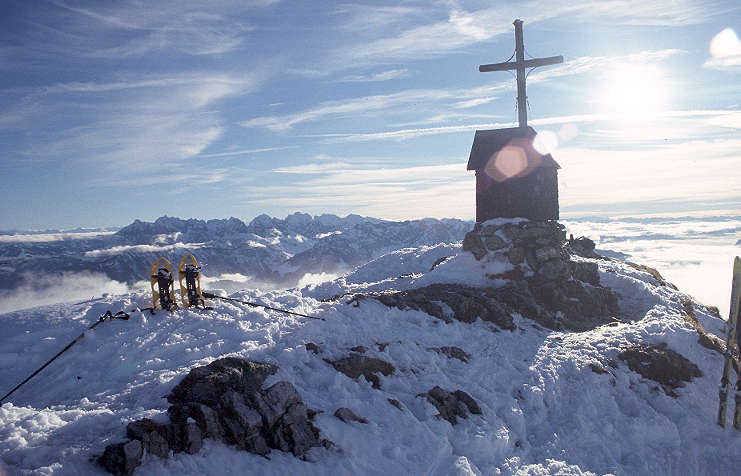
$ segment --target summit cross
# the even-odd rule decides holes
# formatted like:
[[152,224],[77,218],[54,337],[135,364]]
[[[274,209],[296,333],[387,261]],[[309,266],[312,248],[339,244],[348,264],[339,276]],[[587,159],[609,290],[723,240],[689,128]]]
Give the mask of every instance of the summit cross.
[[519,128],[527,128],[527,101],[525,81],[526,79],[525,69],[554,64],[563,63],[563,56],[556,56],[525,60],[524,55],[524,46],[522,24],[522,20],[516,19],[513,23],[515,30],[515,61],[485,65],[479,65],[479,71],[482,72],[516,70],[518,115]]

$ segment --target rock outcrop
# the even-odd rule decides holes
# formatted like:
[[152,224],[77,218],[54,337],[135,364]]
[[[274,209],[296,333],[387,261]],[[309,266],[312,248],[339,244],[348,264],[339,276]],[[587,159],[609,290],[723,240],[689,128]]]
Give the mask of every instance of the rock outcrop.
[[395,369],[393,365],[383,360],[358,354],[351,354],[351,355],[334,361],[327,359],[323,359],[338,371],[353,379],[356,379],[363,375],[367,381],[371,382],[373,388],[380,388],[380,381],[377,373],[387,376],[394,372]]
[[192,369],[167,397],[171,405],[168,410],[170,423],[162,424],[147,418],[130,423],[126,428],[129,441],[109,446],[98,460],[110,473],[129,476],[141,462],[144,455],[152,454],[165,459],[172,452],[196,453],[201,450],[203,438],[211,438],[250,452],[265,456],[274,448],[303,458],[310,448],[330,444],[327,440],[319,440],[319,432],[310,421],[314,413],[307,408],[297,390],[287,381],[278,382],[266,389],[262,388],[266,378],[277,371],[277,366],[233,357],[218,359],[206,366]]
[[626,362],[629,368],[643,377],[654,381],[660,384],[667,395],[674,397],[678,396],[674,390],[684,386],[684,382],[690,382],[693,378],[701,377],[702,373],[696,365],[663,343],[658,345],[634,345],[624,350],[618,354],[618,358]]
[[471,252],[484,269],[491,265],[500,272],[485,274],[492,284],[486,287],[473,287],[460,284],[436,284],[408,290],[354,295],[351,301],[357,305],[362,299],[373,298],[388,306],[422,311],[446,322],[454,320],[470,323],[479,319],[493,323],[503,330],[515,330],[514,312],[534,320],[544,327],[555,330],[585,331],[616,320],[619,313],[617,296],[612,290],[601,286],[597,263],[581,258],[594,255],[592,242],[585,237],[567,243],[563,226],[556,221],[494,220],[490,223],[478,224],[464,239],[462,248],[464,252]]
[[444,419],[454,425],[457,423],[457,417],[467,418],[469,413],[476,414],[481,414],[482,412],[479,406],[473,398],[467,393],[461,390],[457,390],[453,392],[449,392],[438,386],[434,386],[430,391],[418,395],[427,399],[439,412],[438,417]]
[[[370,295],[389,307],[396,307],[403,310],[408,309],[420,310],[430,315],[449,323],[454,319],[463,322],[470,323],[480,319],[493,323],[504,330],[515,330],[514,322],[509,312],[497,297],[496,289],[491,288],[481,289],[461,285],[449,284],[436,284],[425,287],[403,291],[382,293]],[[366,296],[357,295],[359,299]]]

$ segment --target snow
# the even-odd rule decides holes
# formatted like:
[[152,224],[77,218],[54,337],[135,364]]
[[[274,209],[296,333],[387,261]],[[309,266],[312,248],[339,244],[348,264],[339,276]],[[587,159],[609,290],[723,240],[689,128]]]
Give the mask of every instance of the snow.
[[[294,384],[309,407],[321,411],[315,422],[323,437],[334,441],[343,452],[315,448],[306,462],[276,450],[266,459],[208,440],[197,455],[177,454],[166,460],[147,455],[137,475],[323,474],[540,475],[573,474],[738,474],[741,433],[715,425],[722,355],[698,345],[696,330],[681,317],[683,293],[659,284],[653,277],[622,262],[598,260],[601,282],[617,291],[626,322],[581,333],[547,331],[518,315],[514,333],[485,322],[446,324],[419,311],[391,309],[371,299],[355,307],[345,298],[324,303],[318,299],[345,292],[411,288],[438,282],[457,282],[470,285],[493,284],[484,276],[502,265],[478,263],[454,243],[393,251],[329,283],[281,291],[242,290],[230,296],[324,318],[320,321],[212,299],[213,311],[182,309],[169,314],[132,312],[130,321],[110,320],[85,333],[85,338],[14,394],[0,407],[0,457],[15,475],[83,475],[106,474],[89,458],[101,454],[106,445],[124,440],[126,423],[144,417],[162,419],[168,404],[163,397],[192,368],[225,356],[239,356],[278,365],[280,369],[265,385],[286,379]],[[0,380],[4,394],[76,337],[107,310],[129,309],[149,304],[149,294],[142,291],[68,304],[57,304],[1,315]],[[699,366],[703,376],[677,390],[678,398],[669,397],[655,384],[630,371],[616,354],[636,343],[665,344]],[[396,369],[376,390],[362,377],[357,381],[340,374],[323,360],[344,357],[357,344],[369,348],[366,354],[392,363]],[[483,415],[471,415],[454,426],[436,417],[436,409],[419,395],[437,385],[449,391],[465,390],[479,403]],[[697,317],[709,332],[722,333],[724,323],[696,304]],[[472,356],[467,364],[430,350],[444,346],[457,346]],[[340,422],[332,413],[342,406],[369,420],[368,424]],[[304,348],[311,341],[324,351],[316,356]],[[591,371],[590,364],[609,370],[604,375]],[[389,403],[390,398],[402,402],[402,411]],[[450,258],[430,270],[434,263],[445,256]]]

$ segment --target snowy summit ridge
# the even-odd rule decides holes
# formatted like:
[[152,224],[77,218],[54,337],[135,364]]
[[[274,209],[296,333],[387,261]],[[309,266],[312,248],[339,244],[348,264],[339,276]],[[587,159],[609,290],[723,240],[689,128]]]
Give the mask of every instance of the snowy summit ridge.
[[[559,224],[503,220],[475,226],[460,245],[453,240],[387,252],[329,283],[266,293],[246,289],[230,296],[323,318],[318,320],[212,299],[213,310],[182,309],[171,313],[132,313],[130,320],[105,322],[20,390],[0,410],[0,456],[12,471],[21,474],[106,474],[94,460],[109,446],[127,442],[126,425],[150,419],[136,428],[162,428],[177,421],[164,398],[193,370],[227,356],[270,365],[258,395],[238,403],[213,400],[217,418],[206,424],[201,411],[177,420],[205,437],[199,451],[189,454],[174,443],[155,446],[141,432],[136,475],[190,474],[431,474],[435,475],[530,474],[735,474],[741,442],[735,433],[716,426],[717,389],[722,363],[724,320],[662,279],[655,269],[599,256],[588,239],[566,240]],[[0,315],[5,333],[0,382],[18,382],[106,311],[145,305],[149,295],[141,292]],[[325,445],[312,446],[301,460],[272,443],[265,422],[275,405],[255,402],[288,386],[308,412]],[[243,405],[260,412],[254,420],[270,448],[269,459],[235,447],[224,411]]]

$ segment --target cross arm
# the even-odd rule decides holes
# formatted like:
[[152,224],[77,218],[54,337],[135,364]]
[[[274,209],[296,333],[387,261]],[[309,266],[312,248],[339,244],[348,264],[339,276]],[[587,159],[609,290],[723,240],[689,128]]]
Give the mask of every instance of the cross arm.
[[520,62],[519,61],[482,65],[479,66],[479,71],[482,72],[501,71],[510,70],[521,68],[531,68],[548,65],[562,63],[563,61],[563,55],[543,58],[531,59]]
[[524,67],[528,68],[563,63],[563,56],[558,55],[560,56],[556,56],[541,58],[525,60],[524,63]]

